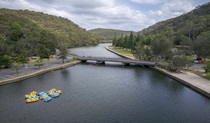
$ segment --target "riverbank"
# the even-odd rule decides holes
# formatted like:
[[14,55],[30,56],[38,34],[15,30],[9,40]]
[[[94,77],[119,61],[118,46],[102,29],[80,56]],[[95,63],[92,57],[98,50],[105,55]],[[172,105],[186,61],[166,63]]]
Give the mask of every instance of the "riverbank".
[[[210,81],[199,76],[190,72],[186,71],[185,71],[182,73],[176,73],[165,70],[158,67],[153,67],[155,68],[151,68],[161,73],[170,77],[171,78],[176,80],[185,85],[209,98],[210,98]],[[115,51],[108,47],[106,47],[107,50],[116,54],[125,58],[127,58],[132,59],[132,58],[119,53]]]
[[130,59],[134,59],[135,58],[125,55],[121,54],[117,52],[106,46],[105,48],[109,51],[120,56],[124,58]]
[[80,63],[80,61],[72,61],[74,62],[66,63],[59,65],[43,69],[39,69],[34,72],[29,73],[25,74],[21,74],[14,76],[13,77],[1,80],[0,81],[0,85],[3,85],[16,82],[24,80],[35,76],[49,72],[58,70],[70,67],[71,66],[73,66]]

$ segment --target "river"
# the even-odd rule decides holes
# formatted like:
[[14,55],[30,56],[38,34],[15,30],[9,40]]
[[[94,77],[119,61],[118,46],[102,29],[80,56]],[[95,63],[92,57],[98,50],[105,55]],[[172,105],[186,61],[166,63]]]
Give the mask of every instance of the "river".
[[[109,63],[105,65],[97,65],[93,63],[85,63],[61,70],[51,72],[41,75],[19,82],[6,85],[0,86],[0,122],[3,123],[56,123],[68,123],[72,122],[83,123],[120,123],[124,122],[129,123],[210,123],[210,100],[189,88],[166,76],[151,69],[138,66],[124,66],[120,64]],[[63,94],[59,97],[47,103],[40,101],[28,104],[25,103],[24,95],[32,91],[47,91],[53,87],[62,90]],[[110,44],[100,44],[96,46],[90,47],[75,48],[68,51],[81,56],[92,56],[115,57],[119,57],[114,54],[109,52],[104,49],[104,47]]]

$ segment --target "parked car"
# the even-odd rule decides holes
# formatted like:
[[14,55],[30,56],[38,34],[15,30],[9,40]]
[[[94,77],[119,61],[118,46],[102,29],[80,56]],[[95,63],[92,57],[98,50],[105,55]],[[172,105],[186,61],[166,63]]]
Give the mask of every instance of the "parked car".
[[203,58],[199,58],[199,57],[195,59],[194,58],[193,63],[198,64],[203,64],[205,62],[201,59]]

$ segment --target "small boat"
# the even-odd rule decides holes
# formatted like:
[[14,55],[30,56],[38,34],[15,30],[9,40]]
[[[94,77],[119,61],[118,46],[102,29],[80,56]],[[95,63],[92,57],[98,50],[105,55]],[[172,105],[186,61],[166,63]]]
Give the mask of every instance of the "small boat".
[[57,92],[58,94],[62,94],[61,90],[57,90]]
[[56,98],[60,96],[61,95],[57,93],[53,93],[51,96],[52,98]]
[[31,96],[36,96],[37,94],[37,92],[35,91],[31,92],[30,94],[26,94],[25,97],[25,99],[29,98]]
[[46,92],[42,92],[38,93],[38,96],[41,96],[46,95]]
[[27,99],[30,95],[28,93],[26,96],[25,94],[25,99]]
[[49,97],[47,93],[45,92],[40,92],[38,95],[40,96],[40,100],[42,100],[48,97]]
[[40,99],[37,98],[30,98],[25,101],[28,103],[36,102]]
[[48,95],[44,95],[40,97],[40,100],[42,100],[49,97]]
[[43,99],[43,102],[48,102],[52,100],[52,98],[50,97],[46,97],[48,98]]
[[37,98],[39,99],[39,96],[35,95],[37,96],[30,96],[26,99]]
[[38,94],[36,93],[38,92],[34,91],[30,93],[30,96],[36,96]]

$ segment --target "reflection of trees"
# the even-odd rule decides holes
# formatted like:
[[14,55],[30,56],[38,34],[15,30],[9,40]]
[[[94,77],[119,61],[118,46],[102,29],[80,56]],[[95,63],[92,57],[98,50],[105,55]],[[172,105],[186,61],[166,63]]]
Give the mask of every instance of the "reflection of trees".
[[184,86],[180,83],[179,82],[172,79],[156,71],[150,69],[140,68],[138,69],[134,69],[135,73],[135,76],[139,78],[137,79],[140,79],[140,81],[146,81],[144,82],[148,85],[146,86],[152,86],[149,88],[153,87],[151,88],[163,88],[160,90],[166,90],[163,92],[166,92],[179,93],[183,91]]
[[60,72],[63,74],[61,74],[64,80],[65,78],[67,80],[70,73],[69,72],[67,69],[65,69]]
[[[159,76],[161,76],[161,79],[158,79],[159,82],[157,82],[162,84],[162,86],[163,86],[167,89],[168,89],[170,93],[171,89],[172,91],[178,93],[182,92],[182,91],[184,87],[181,83],[164,75],[159,73]],[[156,76],[158,76],[157,74]]]

